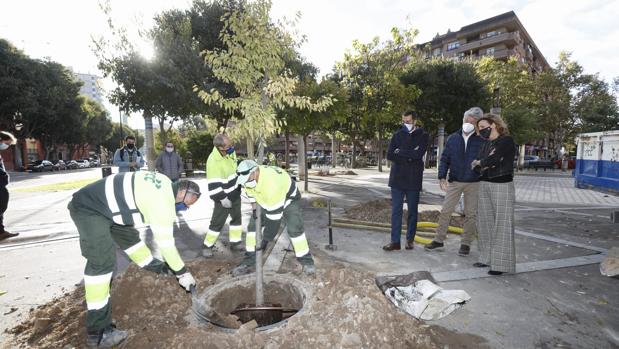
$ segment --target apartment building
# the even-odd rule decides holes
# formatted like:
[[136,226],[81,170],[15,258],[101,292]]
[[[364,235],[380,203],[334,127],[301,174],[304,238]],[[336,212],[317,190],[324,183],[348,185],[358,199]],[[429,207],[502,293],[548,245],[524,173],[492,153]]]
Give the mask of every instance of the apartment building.
[[100,86],[100,77],[92,74],[74,73],[76,78],[83,82],[83,84],[80,89],[80,94],[86,95],[102,104],[103,104],[103,95],[102,90]]
[[426,58],[436,57],[440,56],[455,59],[475,59],[485,56],[492,56],[498,59],[506,59],[510,57],[516,57],[521,63],[526,64],[532,73],[539,72],[549,67],[548,63],[514,12],[510,11],[466,26],[455,32],[449,31],[445,34],[435,36],[430,42],[420,45]]

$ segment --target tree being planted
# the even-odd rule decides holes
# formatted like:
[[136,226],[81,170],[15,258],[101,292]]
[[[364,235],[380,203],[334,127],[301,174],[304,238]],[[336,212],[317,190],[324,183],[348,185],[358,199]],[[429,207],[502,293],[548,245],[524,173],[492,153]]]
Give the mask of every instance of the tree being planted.
[[268,0],[248,3],[243,3],[222,17],[223,28],[219,36],[224,45],[223,49],[217,48],[203,51],[205,64],[210,67],[214,75],[220,80],[233,86],[239,96],[227,97],[217,88],[203,89],[196,85],[195,90],[206,104],[218,106],[231,115],[235,115],[235,125],[229,132],[233,138],[243,138],[247,140],[247,149],[249,158],[254,158],[254,144],[274,134],[278,128],[275,110],[288,106],[309,110],[323,110],[332,103],[328,95],[313,102],[310,97],[294,95],[298,80],[285,67],[285,58],[294,55],[297,42],[294,38],[284,27],[273,24],[269,18],[271,4]]

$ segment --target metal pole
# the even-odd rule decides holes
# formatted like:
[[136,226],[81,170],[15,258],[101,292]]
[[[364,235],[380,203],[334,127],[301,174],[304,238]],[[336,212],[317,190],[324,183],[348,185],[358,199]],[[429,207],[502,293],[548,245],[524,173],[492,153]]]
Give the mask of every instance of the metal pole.
[[329,245],[333,245],[332,227],[331,225],[332,221],[331,208],[331,200],[329,200],[328,203],[328,215],[329,233]]
[[256,303],[255,301],[256,306],[264,305],[263,277],[262,256],[263,252],[261,248],[262,242],[261,207],[256,203],[256,247],[257,245],[256,252]]
[[337,246],[333,243],[332,224],[331,204],[331,200],[329,200],[328,203],[328,219],[329,239],[329,243],[326,247],[326,249],[331,250],[336,250]]
[[120,139],[121,144],[121,148],[123,147],[123,143],[122,143],[124,138],[123,131],[122,114],[121,108],[119,105],[119,112],[120,130],[120,135],[121,141]]

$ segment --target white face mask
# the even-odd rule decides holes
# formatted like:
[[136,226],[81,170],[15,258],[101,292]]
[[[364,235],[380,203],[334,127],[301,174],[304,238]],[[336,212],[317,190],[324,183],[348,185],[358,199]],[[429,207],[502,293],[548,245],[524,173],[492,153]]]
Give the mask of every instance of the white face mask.
[[413,126],[413,124],[405,124],[407,123],[404,124],[408,131],[410,132],[412,130]]
[[0,150],[5,150],[9,148],[11,146],[9,145],[4,143],[0,143]]
[[257,183],[255,179],[247,182],[246,182],[244,186],[251,189],[256,187]]
[[166,147],[166,151],[169,152],[173,152],[174,151],[174,147]]
[[474,131],[475,129],[474,125],[470,123],[466,122],[468,123],[463,123],[462,127],[463,131],[463,132],[468,134]]

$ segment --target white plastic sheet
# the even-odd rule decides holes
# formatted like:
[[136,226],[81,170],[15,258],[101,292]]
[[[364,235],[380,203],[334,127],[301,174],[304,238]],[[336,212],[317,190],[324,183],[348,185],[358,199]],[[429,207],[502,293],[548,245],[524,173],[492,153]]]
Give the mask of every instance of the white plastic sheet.
[[409,286],[398,286],[390,287],[385,290],[386,297],[398,307],[415,318],[425,320],[436,320],[448,315],[460,307],[471,298],[464,290],[445,290],[428,280],[420,280]]

